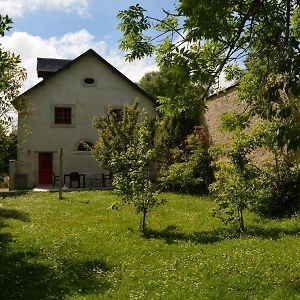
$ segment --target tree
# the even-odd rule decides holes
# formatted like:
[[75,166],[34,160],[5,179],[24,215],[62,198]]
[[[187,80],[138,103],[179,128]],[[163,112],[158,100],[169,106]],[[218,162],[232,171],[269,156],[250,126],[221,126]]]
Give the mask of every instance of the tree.
[[[185,192],[200,193],[206,192],[213,176],[209,165],[210,161],[210,157],[207,151],[208,149],[207,132],[204,125],[199,126],[201,118],[198,113],[189,113],[183,111],[174,115],[169,113],[165,114],[165,110],[162,109],[156,128],[155,139],[154,143],[157,155],[156,166],[159,171],[160,176],[159,180],[164,189],[180,190]],[[172,75],[165,70],[146,73],[139,82],[139,85],[150,94],[154,95],[162,104],[166,96],[171,99],[181,92],[173,85]]]
[[[179,147],[184,146],[187,136],[193,132],[195,126],[199,124],[199,114],[195,113],[191,115],[186,113],[185,111],[176,114],[168,113],[166,114],[163,108],[160,113],[158,110],[159,116],[159,120],[157,121],[155,141],[155,145],[158,159],[157,164],[158,168],[167,165],[171,162],[172,149]],[[170,99],[180,92],[173,84],[172,76],[164,70],[152,72],[146,73],[139,82],[139,85],[147,92],[157,98],[162,105],[159,107],[165,107],[162,103],[167,96]],[[169,104],[167,106],[171,108]]]
[[160,96],[168,96],[172,87],[170,80],[162,71],[152,71],[147,73],[142,77],[138,83],[140,87],[151,95],[156,98]]
[[[120,23],[119,28],[125,33],[120,44],[120,48],[129,52],[125,57],[130,61],[148,55],[155,55],[159,66],[166,69],[172,74],[175,84],[179,86],[182,93],[164,102],[172,105],[171,110],[175,113],[179,111],[193,111],[199,107],[205,108],[205,100],[211,88],[219,85],[219,79],[223,71],[228,80],[234,80],[238,82],[237,86],[239,101],[243,102],[247,108],[244,113],[232,115],[231,123],[239,124],[244,128],[250,124],[249,120],[254,117],[259,118],[270,125],[269,138],[263,143],[251,145],[250,152],[256,147],[267,146],[274,155],[274,161],[271,170],[275,173],[278,182],[275,186],[277,197],[286,191],[281,168],[288,164],[298,171],[299,157],[290,161],[294,151],[300,149],[300,4],[298,0],[235,0],[231,1],[221,0],[214,1],[206,0],[179,0],[177,8],[174,12],[165,11],[165,19],[160,20],[146,15],[146,11],[139,4],[119,13]],[[147,36],[150,28],[159,31],[156,36]],[[240,146],[240,152],[246,152],[250,149]],[[240,180],[246,180],[246,176],[241,176]],[[191,95],[190,99],[185,95]],[[252,168],[249,164],[245,166]]]
[[[20,98],[17,102],[16,100],[19,95],[19,91],[22,83],[26,77],[25,69],[20,66],[20,56],[16,55],[12,52],[4,50],[0,43],[0,124],[6,129],[10,126],[13,119],[12,110],[12,102],[15,101],[14,105],[20,112],[23,112],[25,106],[23,101]],[[0,35],[3,37],[6,31],[9,31],[12,27],[12,19],[7,16],[0,16]]]
[[190,193],[207,193],[209,185],[213,180],[213,172],[211,166],[211,157],[208,152],[208,141],[207,131],[204,126],[196,126],[191,134],[186,137],[182,144],[169,150],[171,156],[168,161],[168,163],[164,163],[161,168],[159,180],[163,187],[174,191],[178,191]]
[[141,228],[145,232],[147,214],[155,207],[164,203],[164,200],[158,199],[158,193],[154,184],[152,183],[151,178],[155,157],[156,157],[153,144],[153,130],[151,130],[151,121],[149,121],[145,113],[140,112],[137,101],[133,106],[124,105],[123,114],[121,121],[112,109],[107,118],[97,119],[95,125],[99,133],[99,139],[93,150],[94,157],[97,159],[100,165],[109,168],[113,175],[113,185],[122,197],[123,203],[128,204],[133,204],[138,214],[142,213]]
[[9,170],[9,160],[12,159],[16,159],[17,153],[17,136],[16,131],[13,131],[9,133],[5,131],[5,130],[2,125],[1,127],[0,125],[0,181],[2,181],[4,175],[7,175]]
[[[119,27],[124,34],[120,44],[120,48],[129,52],[125,58],[130,61],[154,54],[159,66],[167,70],[174,78],[173,83],[180,88],[181,92],[169,101],[173,112],[185,110],[194,110],[199,106],[204,108],[206,98],[211,87],[218,83],[221,73],[225,72],[228,80],[236,80],[240,82],[238,89],[240,99],[249,105],[249,117],[256,115],[262,118],[278,124],[277,138],[282,144],[290,149],[299,147],[300,143],[299,121],[300,65],[300,13],[299,0],[280,0],[276,1],[254,0],[213,1],[207,0],[179,0],[178,5],[175,12],[165,11],[166,17],[161,20],[146,15],[146,11],[139,4],[119,13],[120,22]],[[156,29],[159,33],[154,37],[144,34],[150,29]]]

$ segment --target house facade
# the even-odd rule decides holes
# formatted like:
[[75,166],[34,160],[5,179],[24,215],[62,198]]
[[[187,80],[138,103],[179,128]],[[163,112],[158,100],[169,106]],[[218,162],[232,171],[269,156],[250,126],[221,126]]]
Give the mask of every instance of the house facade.
[[75,172],[86,175],[93,174],[105,174],[106,170],[99,166],[86,145],[94,145],[98,138],[98,133],[93,124],[93,118],[98,117],[105,117],[108,113],[109,109],[113,109],[116,114],[121,113],[121,109],[124,104],[131,104],[137,99],[142,107],[151,115],[155,116],[155,100],[91,49],[71,61],[52,59],[38,59],[38,75],[44,79],[21,96],[30,104],[30,115],[18,117],[18,146],[17,162],[11,162],[10,174],[12,187],[17,189],[30,188],[41,185],[53,184],[54,176],[59,173],[59,158],[58,149],[63,148],[63,174],[69,174]]

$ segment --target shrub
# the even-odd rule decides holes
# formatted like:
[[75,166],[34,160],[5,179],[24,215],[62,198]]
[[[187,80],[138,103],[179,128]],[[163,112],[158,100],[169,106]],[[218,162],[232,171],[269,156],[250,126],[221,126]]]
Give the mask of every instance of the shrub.
[[193,193],[204,193],[208,191],[208,186],[213,180],[213,174],[211,166],[211,158],[207,150],[206,140],[204,138],[204,130],[203,126],[197,126],[192,134],[188,135],[185,141],[185,145],[183,149],[176,148],[171,151],[174,162],[162,168],[161,173],[160,181],[164,189],[170,189],[174,191],[179,191]]
[[254,207],[254,211],[264,216],[279,217],[289,216],[299,211],[300,207],[300,163],[293,159],[284,158],[278,162],[277,169],[274,165],[270,165],[264,168],[261,172],[262,179],[261,182],[261,189],[264,190],[266,196],[257,201]]
[[[275,216],[277,217],[289,215],[297,211],[300,207],[300,172],[299,159],[296,158],[294,152],[281,147],[276,140],[276,135],[279,129],[272,124],[264,122],[247,132],[238,132],[231,147],[227,146],[217,152],[217,158],[224,157],[227,161],[227,167],[217,162],[216,164],[220,166],[216,173],[216,182],[212,184],[210,189],[215,196],[218,206],[219,215],[223,214],[222,218],[228,217],[227,208],[234,207],[237,211],[241,211],[247,208],[252,210],[262,215]],[[264,146],[269,152],[270,157],[267,163],[261,164],[255,164],[250,158],[254,151]],[[238,212],[239,218],[242,213]],[[243,223],[239,225],[243,228]],[[230,215],[228,220],[232,219]],[[231,213],[233,209],[229,209]]]

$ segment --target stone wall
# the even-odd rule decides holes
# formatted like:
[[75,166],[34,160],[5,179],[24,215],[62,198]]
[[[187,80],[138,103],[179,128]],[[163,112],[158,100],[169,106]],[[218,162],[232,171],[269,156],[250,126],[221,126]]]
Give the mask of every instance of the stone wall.
[[[237,101],[237,92],[235,86],[233,86],[223,91],[208,98],[207,106],[207,110],[205,116],[205,122],[210,136],[211,146],[215,146],[219,144],[227,144],[229,145],[233,138],[233,133],[222,132],[220,129],[221,123],[221,119],[222,115],[226,112],[235,112],[240,113],[245,110],[245,105],[243,105]],[[271,153],[264,148],[261,148],[254,151],[249,157],[253,164],[260,165],[266,162],[274,159]],[[259,120],[255,118],[252,122],[252,126],[255,126]]]
[[239,104],[237,101],[237,92],[234,86],[223,91],[208,98],[207,106],[207,110],[205,116],[205,122],[209,132],[210,138],[212,145],[227,143],[232,139],[232,133],[221,132],[220,128],[222,115],[226,112],[242,112],[244,109],[243,105]]

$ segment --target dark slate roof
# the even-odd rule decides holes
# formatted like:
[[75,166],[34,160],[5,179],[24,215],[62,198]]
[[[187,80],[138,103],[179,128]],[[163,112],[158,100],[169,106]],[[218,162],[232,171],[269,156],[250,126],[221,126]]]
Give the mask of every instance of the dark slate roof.
[[[63,71],[68,68],[82,58],[83,56],[88,55],[93,55],[103,63],[108,66],[111,70],[111,71],[115,73],[126,81],[134,88],[140,92],[146,97],[150,100],[156,105],[157,105],[157,103],[156,98],[149,94],[140,87],[135,83],[133,82],[122,73],[103,58],[92,49],[90,49],[85,52],[73,60],[62,60],[65,61],[66,62],[62,67],[55,72],[50,72],[53,74],[41,81],[37,84],[23,93],[18,98],[25,96],[33,90],[47,83],[48,79],[49,80],[57,74]],[[56,60],[61,61],[60,58]],[[51,60],[53,59],[49,59],[47,60]]]
[[70,62],[71,60],[62,59],[44,58],[37,58],[37,69],[38,77],[43,77],[43,74],[46,73],[52,73],[56,72]]

